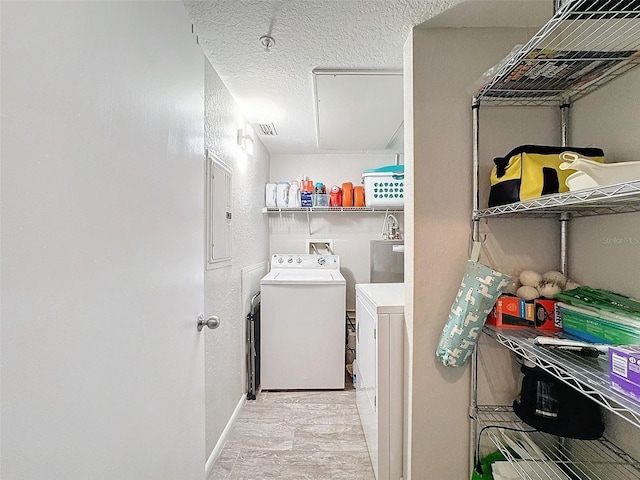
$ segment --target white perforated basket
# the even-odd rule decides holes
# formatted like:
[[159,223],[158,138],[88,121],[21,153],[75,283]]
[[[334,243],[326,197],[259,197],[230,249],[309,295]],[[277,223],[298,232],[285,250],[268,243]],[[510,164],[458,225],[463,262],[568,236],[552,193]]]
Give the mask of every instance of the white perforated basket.
[[365,200],[366,206],[375,207],[382,206],[395,207],[404,206],[404,173],[372,172],[365,172],[362,177],[365,189]]

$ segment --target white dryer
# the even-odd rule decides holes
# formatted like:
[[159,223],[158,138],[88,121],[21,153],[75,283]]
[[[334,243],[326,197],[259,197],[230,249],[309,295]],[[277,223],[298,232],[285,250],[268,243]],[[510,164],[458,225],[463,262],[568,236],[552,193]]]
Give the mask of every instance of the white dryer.
[[343,389],[345,385],[345,332],[346,282],[340,271],[339,257],[335,255],[275,254],[271,260],[271,270],[261,281],[261,389],[266,390],[331,389]]

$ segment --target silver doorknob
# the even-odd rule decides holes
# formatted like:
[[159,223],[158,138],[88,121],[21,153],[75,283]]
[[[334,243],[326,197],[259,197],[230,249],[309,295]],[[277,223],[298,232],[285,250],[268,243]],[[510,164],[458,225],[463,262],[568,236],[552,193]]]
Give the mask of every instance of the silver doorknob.
[[220,324],[220,320],[218,316],[210,316],[205,321],[204,315],[200,314],[197,321],[197,328],[199,332],[206,326],[210,329],[214,329],[218,328]]

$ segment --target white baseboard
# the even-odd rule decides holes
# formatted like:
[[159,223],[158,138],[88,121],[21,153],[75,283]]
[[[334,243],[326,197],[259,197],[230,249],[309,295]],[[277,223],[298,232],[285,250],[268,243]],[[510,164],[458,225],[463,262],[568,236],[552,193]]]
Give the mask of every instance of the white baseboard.
[[246,395],[243,393],[236,407],[215,446],[205,464],[205,479],[209,476],[217,459],[218,459],[227,440],[231,433],[231,431],[237,420],[244,406],[246,399]]

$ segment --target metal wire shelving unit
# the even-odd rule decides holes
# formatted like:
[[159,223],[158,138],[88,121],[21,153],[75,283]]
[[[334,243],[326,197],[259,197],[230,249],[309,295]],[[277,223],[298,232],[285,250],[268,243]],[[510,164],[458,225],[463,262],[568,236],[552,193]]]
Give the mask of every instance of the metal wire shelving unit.
[[[568,226],[570,218],[640,212],[640,180],[571,192],[543,196],[538,199],[481,209],[479,190],[479,119],[481,106],[518,107],[556,107],[560,109],[562,146],[568,146],[569,105],[622,75],[640,64],[640,0],[554,0],[555,14],[528,42],[492,69],[472,98],[473,142],[473,205],[472,220],[474,241],[481,241],[480,224],[481,219],[502,218],[550,217],[560,219],[560,270],[568,275]],[[518,355],[534,363],[636,427],[640,427],[640,404],[610,389],[605,360],[588,360],[570,353],[554,351],[533,345],[531,332],[486,328],[484,332]],[[583,442],[564,439],[558,443],[563,450],[545,450],[546,458],[559,465],[570,479],[640,479],[640,469],[635,461],[607,441]],[[475,465],[479,435],[487,421],[512,423],[519,420],[508,407],[480,407],[477,403],[477,350],[472,361],[472,380],[470,414],[472,420],[471,457]],[[521,478],[566,478],[552,475],[542,467],[534,474],[522,468],[497,435],[489,431],[488,435],[513,464]],[[550,444],[540,440],[545,448]]]
[[[511,464],[516,472],[524,479],[546,480],[559,479],[609,480],[613,478],[623,480],[634,480],[640,477],[640,464],[612,443],[605,439],[591,441],[567,439],[561,439],[539,432],[534,432],[515,415],[510,407],[498,406],[480,406],[476,412],[476,420],[481,429]],[[507,433],[506,428],[525,432],[540,450],[536,457],[545,457],[525,460],[518,459],[501,432]]]

